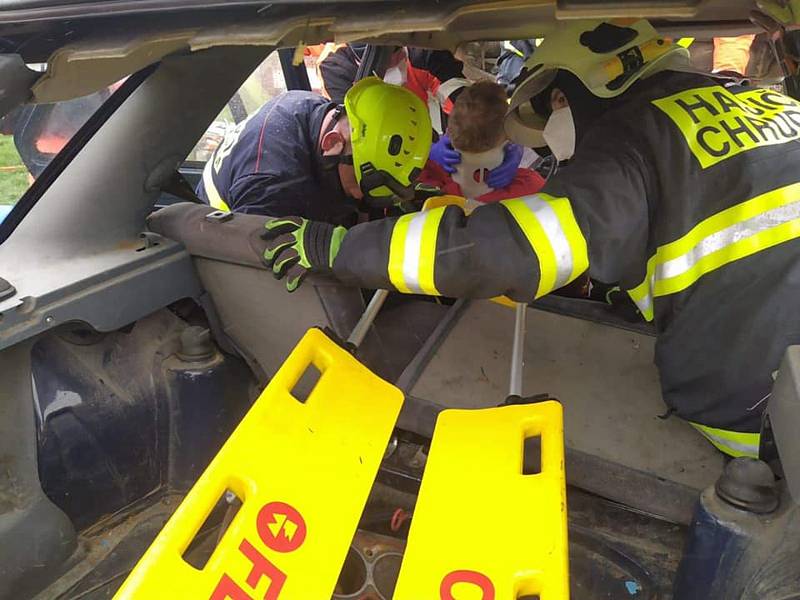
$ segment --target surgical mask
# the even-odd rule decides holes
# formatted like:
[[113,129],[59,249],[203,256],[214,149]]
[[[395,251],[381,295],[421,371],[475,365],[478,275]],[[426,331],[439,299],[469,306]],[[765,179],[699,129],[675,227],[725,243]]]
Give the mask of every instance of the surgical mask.
[[557,160],[562,161],[569,159],[573,156],[575,149],[576,137],[574,121],[569,107],[564,107],[553,111],[546,123],[542,134],[546,143]]
[[402,60],[397,66],[387,69],[383,78],[384,82],[395,85],[401,86],[405,84],[407,80],[407,60]]

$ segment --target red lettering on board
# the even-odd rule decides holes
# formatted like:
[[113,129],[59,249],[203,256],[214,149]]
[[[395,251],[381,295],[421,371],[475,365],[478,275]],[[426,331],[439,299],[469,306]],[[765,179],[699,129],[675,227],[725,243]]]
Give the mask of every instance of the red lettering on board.
[[237,583],[226,574],[223,575],[216,587],[209,598],[209,600],[252,600],[252,598],[243,590],[239,587]]
[[265,576],[270,580],[269,586],[264,596],[264,600],[277,600],[287,578],[286,574],[265,557],[249,542],[244,538],[238,549],[252,562],[253,566],[247,578],[248,585],[255,589],[262,577]]
[[[252,566],[246,580],[247,584],[254,590],[265,575],[269,581],[269,585],[264,596],[264,600],[278,600],[281,591],[287,579],[286,575],[267,558],[260,553],[247,539],[243,539],[239,547],[240,552],[251,562]],[[253,600],[251,596],[246,592],[227,574],[223,574],[220,580],[209,599],[210,600]]]
[[456,600],[452,594],[452,589],[456,584],[461,583],[471,584],[479,588],[482,592],[481,600],[495,600],[495,589],[490,579],[485,575],[476,571],[466,570],[457,570],[446,575],[443,579],[440,586],[440,600]]

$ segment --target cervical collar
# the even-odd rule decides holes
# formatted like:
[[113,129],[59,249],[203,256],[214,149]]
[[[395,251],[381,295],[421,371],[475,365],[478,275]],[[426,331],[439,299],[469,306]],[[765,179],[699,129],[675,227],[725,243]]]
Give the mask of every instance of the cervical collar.
[[[487,151],[478,153],[461,152],[461,160],[452,176],[453,180],[458,183],[464,196],[468,199],[474,199],[493,190],[484,181],[488,172],[502,164],[504,157],[504,142],[498,146]],[[476,181],[475,175],[478,171],[478,180]]]

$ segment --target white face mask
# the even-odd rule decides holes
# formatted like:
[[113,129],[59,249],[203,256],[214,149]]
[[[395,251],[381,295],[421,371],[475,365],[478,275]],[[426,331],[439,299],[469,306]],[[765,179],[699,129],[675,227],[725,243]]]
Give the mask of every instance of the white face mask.
[[384,82],[395,85],[401,86],[405,84],[407,80],[407,60],[402,60],[397,66],[387,69],[384,76]]
[[574,153],[576,140],[574,121],[569,107],[565,107],[554,110],[548,120],[542,133],[546,143],[555,157],[560,161],[570,159]]

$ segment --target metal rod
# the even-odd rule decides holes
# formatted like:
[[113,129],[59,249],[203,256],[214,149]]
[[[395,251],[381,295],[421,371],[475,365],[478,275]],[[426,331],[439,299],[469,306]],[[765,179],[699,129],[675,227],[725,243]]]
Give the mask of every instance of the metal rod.
[[522,388],[524,365],[524,345],[526,329],[526,323],[527,305],[524,303],[518,303],[516,307],[515,316],[515,323],[510,377],[509,396],[522,396]]
[[388,290],[376,290],[360,319],[353,329],[346,342],[357,348],[363,341],[369,329],[376,317],[389,294]]

